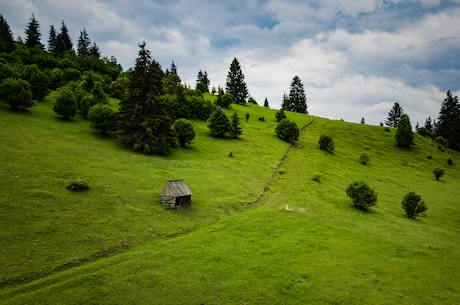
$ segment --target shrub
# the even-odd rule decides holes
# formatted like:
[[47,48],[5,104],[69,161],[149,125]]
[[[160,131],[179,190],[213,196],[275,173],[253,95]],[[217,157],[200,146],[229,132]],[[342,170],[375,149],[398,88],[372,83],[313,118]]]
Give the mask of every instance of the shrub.
[[425,202],[421,201],[421,196],[416,194],[413,192],[409,192],[409,193],[405,195],[401,204],[402,207],[405,211],[408,218],[414,219],[418,216],[420,215],[424,215],[423,213],[428,209],[424,203]]
[[450,158],[447,160],[448,165],[452,166],[453,164],[454,166],[454,163],[452,159],[453,158],[448,157]]
[[391,131],[389,127],[384,127],[384,131],[386,132],[390,132]]
[[300,131],[296,123],[287,119],[284,119],[280,121],[275,129],[275,132],[278,137],[286,141],[295,143],[298,140]]
[[10,78],[6,78],[1,82],[0,87],[0,99],[9,104],[11,108],[15,111],[26,108],[31,107],[34,105],[32,98],[32,93],[30,83],[22,79]]
[[442,168],[435,168],[433,171],[433,173],[437,181],[443,176],[444,176],[445,172],[446,171]]
[[403,147],[408,148],[413,144],[414,135],[412,129],[409,117],[407,114],[403,114],[401,117],[397,127],[397,130],[395,135],[395,139],[399,147]]
[[320,146],[320,149],[324,150],[328,152],[332,153],[334,149],[334,143],[332,137],[325,135],[321,135],[319,140],[318,142]]
[[312,178],[312,180],[316,182],[321,183],[321,179],[320,175],[314,175]]
[[264,120],[265,122],[265,118],[263,117],[258,117],[258,120],[263,122]]
[[[442,137],[443,136],[439,136],[438,137],[437,136],[435,140],[440,146],[447,147],[448,145],[448,140]],[[441,147],[440,148],[441,150]]]
[[62,117],[67,120],[72,118],[76,115],[77,109],[77,102],[74,94],[71,89],[64,87],[60,89],[53,108],[54,112]]
[[114,133],[117,129],[117,114],[109,105],[105,104],[96,104],[90,108],[88,114],[88,118],[90,122],[90,127],[99,131],[104,134],[110,135]]
[[181,147],[185,147],[185,145],[191,143],[195,137],[195,132],[193,126],[188,120],[182,118],[177,120],[176,120],[173,125],[174,130],[176,131],[179,143]]
[[275,118],[276,116],[276,121],[279,122],[282,120],[287,118],[287,117],[285,113],[284,109],[281,109],[277,112],[276,113]]
[[369,207],[374,206],[377,202],[377,193],[372,189],[363,181],[354,181],[347,187],[346,192],[347,196],[351,198],[355,207],[365,210]]
[[366,153],[362,153],[360,156],[360,163],[364,165],[365,165],[369,162],[370,158],[369,157]]
[[84,191],[89,189],[89,186],[86,180],[84,179],[72,179],[71,181],[70,179],[66,188],[67,189],[73,191],[79,192],[80,191]]

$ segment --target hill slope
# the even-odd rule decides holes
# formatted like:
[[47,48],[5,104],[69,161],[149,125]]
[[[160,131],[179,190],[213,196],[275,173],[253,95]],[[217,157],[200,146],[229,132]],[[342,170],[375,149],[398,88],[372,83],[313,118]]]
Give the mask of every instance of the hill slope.
[[[177,150],[169,157],[144,156],[124,150],[115,143],[98,137],[81,121],[71,123],[55,121],[47,101],[25,114],[13,114],[1,108],[2,160],[9,160],[1,170],[2,206],[0,273],[4,282],[27,275],[38,280],[20,285],[3,285],[0,299],[3,304],[46,303],[79,304],[83,303],[212,304],[453,304],[459,297],[460,214],[457,204],[460,195],[458,166],[447,167],[447,158],[460,159],[457,152],[443,152],[429,140],[417,137],[413,149],[403,151],[394,145],[394,130],[386,132],[380,127],[354,124],[289,113],[288,117],[306,128],[302,131],[298,146],[288,151],[288,145],[274,137],[274,111],[255,106],[233,106],[241,118],[248,111],[251,118],[245,125],[242,140],[218,140],[209,137],[204,122],[194,122],[198,138],[190,148]],[[193,190],[193,208],[180,211],[165,210],[157,204],[157,196],[166,179],[184,178]],[[354,209],[344,190],[349,183],[362,178],[379,193],[377,205],[366,212]],[[420,194],[428,206],[427,216],[414,221],[406,219],[399,203],[409,190]],[[88,193],[74,194],[64,190],[66,179],[77,176],[87,177],[93,187]],[[334,155],[319,150],[317,142],[320,134],[330,134],[336,141]],[[53,268],[79,259],[83,264],[53,273]],[[435,167],[446,167],[446,176],[436,182],[432,173]],[[358,162],[360,153],[367,153],[371,160],[365,167]],[[260,116],[266,117],[265,123],[255,119]],[[320,183],[311,179],[320,176]]]

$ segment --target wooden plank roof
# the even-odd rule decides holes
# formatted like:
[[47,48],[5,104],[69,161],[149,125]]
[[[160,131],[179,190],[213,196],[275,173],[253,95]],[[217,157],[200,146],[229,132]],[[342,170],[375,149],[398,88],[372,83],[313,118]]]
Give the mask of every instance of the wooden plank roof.
[[161,196],[171,196],[175,197],[188,196],[192,194],[192,193],[190,189],[186,183],[182,180],[169,180],[166,184],[162,192],[161,191]]

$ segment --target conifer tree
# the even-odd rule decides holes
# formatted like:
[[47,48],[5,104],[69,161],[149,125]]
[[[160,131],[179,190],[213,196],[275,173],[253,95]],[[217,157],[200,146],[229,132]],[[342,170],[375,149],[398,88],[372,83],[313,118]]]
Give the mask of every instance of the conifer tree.
[[265,97],[264,103],[264,107],[267,108],[269,108],[269,105],[267,97]]
[[232,116],[230,132],[230,135],[234,138],[238,138],[242,133],[242,129],[240,124],[240,120],[235,111]]
[[50,26],[50,27],[48,39],[48,48],[47,48],[49,52],[54,52],[56,51],[57,35],[56,31],[53,25]]
[[91,42],[85,29],[84,27],[82,31],[80,31],[80,35],[77,43],[77,47],[78,55],[81,56],[85,56],[89,55],[89,51]]
[[402,108],[399,104],[398,102],[395,102],[393,106],[389,111],[387,119],[385,120],[385,124],[390,127],[397,128],[400,120],[404,112]]
[[234,101],[238,104],[245,104],[248,96],[248,91],[240,65],[237,59],[234,58],[230,66],[226,82],[226,92],[232,94]]
[[201,91],[204,92],[209,92],[210,79],[209,81],[209,79],[206,71],[202,72],[203,71],[199,70],[196,81],[196,88]]
[[212,135],[220,137],[224,137],[226,133],[228,133],[231,129],[231,125],[229,120],[223,111],[220,107],[217,107],[211,114],[208,120],[208,127]]
[[441,136],[448,140],[449,147],[456,150],[460,150],[460,107],[457,96],[453,96],[451,91],[449,90],[446,97],[443,102],[441,108],[436,125],[436,132],[438,136]]
[[413,143],[414,136],[411,125],[409,116],[407,114],[403,114],[400,119],[398,124],[397,129],[395,136],[396,141],[398,146],[401,147],[410,147]]
[[0,15],[0,53],[4,52],[8,53],[12,52],[15,48],[15,44],[11,30],[7,22],[3,17],[4,16]]
[[290,91],[288,99],[284,95],[283,105],[283,109],[293,112],[304,113],[308,114],[306,101],[306,97],[303,85],[300,78],[296,74],[291,82]]
[[150,57],[150,51],[145,48],[145,42],[139,45],[140,49],[136,61],[135,66],[130,78],[129,91],[127,98],[120,102],[120,109],[118,119],[118,127],[119,129],[118,138],[120,142],[134,150],[141,151],[147,153],[164,154],[168,154],[170,150],[177,146],[177,137],[172,127],[173,121],[167,113],[167,107],[162,101],[160,97],[162,93],[162,81],[163,73],[159,64]]
[[63,20],[62,22],[60,32],[56,37],[55,52],[59,55],[63,55],[66,53],[72,54],[74,53],[73,46],[67,27],[64,22]]
[[45,48],[44,47],[40,40],[41,36],[39,25],[38,21],[35,18],[33,14],[31,18],[31,19],[25,31],[26,37],[25,45],[30,48],[32,48],[36,46],[40,46],[38,47],[43,50]]

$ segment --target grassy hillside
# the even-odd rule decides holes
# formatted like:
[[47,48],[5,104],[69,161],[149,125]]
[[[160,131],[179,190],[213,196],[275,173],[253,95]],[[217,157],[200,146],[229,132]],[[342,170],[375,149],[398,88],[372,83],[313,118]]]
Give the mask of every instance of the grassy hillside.
[[[241,140],[210,138],[205,122],[193,121],[198,136],[190,147],[177,149],[168,157],[147,156],[126,150],[113,141],[100,137],[90,129],[85,121],[64,122],[56,118],[51,110],[52,97],[25,113],[13,113],[0,103],[0,136],[2,165],[0,174],[0,257],[0,304],[131,304],[455,304],[460,296],[459,256],[460,214],[458,207],[460,174],[457,166],[447,166],[449,156],[457,163],[460,155],[451,151],[443,152],[429,140],[417,137],[413,148],[405,151],[394,146],[394,130],[387,132],[381,127],[354,124],[289,113],[288,117],[304,127],[298,146],[292,149],[274,136],[275,111],[256,106],[232,106],[241,118],[250,113]],[[158,195],[167,179],[184,178],[194,192],[192,208],[178,211],[166,210],[158,204]],[[354,209],[345,193],[346,185],[361,178],[378,192],[378,204],[367,212]],[[428,206],[427,217],[408,220],[399,204],[409,190],[420,194]],[[88,192],[77,194],[65,190],[67,179],[85,177],[92,188]],[[331,134],[335,142],[334,155],[320,151],[317,142],[321,134]],[[436,182],[432,172],[435,167],[446,167],[446,176]],[[360,153],[367,153],[371,159],[368,165],[358,163]],[[312,180],[313,176],[320,176],[320,183]],[[265,123],[256,119],[264,115]]]

